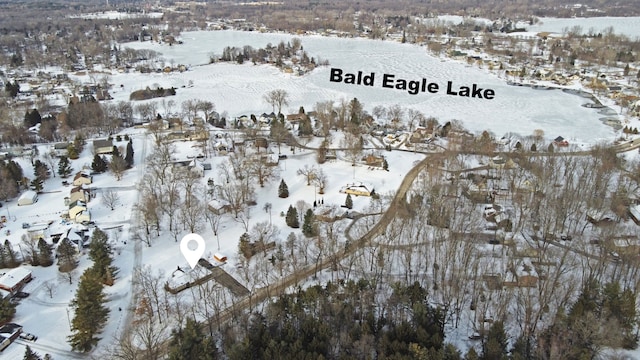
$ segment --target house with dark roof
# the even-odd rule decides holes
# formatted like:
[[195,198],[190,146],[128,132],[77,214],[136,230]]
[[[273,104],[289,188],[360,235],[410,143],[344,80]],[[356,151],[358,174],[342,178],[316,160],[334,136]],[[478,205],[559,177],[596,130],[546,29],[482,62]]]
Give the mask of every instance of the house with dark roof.
[[568,141],[561,136],[558,136],[558,137],[554,139],[554,143],[556,146],[565,147],[569,145]]
[[99,139],[93,141],[93,148],[95,153],[100,155],[107,154],[112,154],[113,152],[113,144],[111,140],[107,139]]

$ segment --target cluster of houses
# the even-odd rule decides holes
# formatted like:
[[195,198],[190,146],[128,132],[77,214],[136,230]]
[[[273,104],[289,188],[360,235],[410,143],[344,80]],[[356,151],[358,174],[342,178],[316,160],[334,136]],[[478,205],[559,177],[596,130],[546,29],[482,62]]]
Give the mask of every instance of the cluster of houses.
[[86,206],[91,197],[91,191],[86,187],[92,184],[92,177],[91,175],[81,171],[75,175],[72,183],[73,187],[70,191],[69,196],[65,198],[65,203],[68,208],[67,212],[62,216],[67,219],[79,223],[85,223],[91,221],[91,214]]

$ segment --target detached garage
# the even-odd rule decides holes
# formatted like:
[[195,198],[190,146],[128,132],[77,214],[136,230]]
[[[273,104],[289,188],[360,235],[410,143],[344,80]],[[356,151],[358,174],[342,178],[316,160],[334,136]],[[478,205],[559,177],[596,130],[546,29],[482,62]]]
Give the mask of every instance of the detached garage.
[[31,190],[24,192],[19,198],[17,204],[18,206],[35,204],[34,203],[38,201],[38,196],[36,192]]

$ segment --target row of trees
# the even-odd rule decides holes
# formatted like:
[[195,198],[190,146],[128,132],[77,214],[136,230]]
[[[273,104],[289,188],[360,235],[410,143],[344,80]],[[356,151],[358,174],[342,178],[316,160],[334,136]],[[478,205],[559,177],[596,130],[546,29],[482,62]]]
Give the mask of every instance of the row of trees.
[[69,337],[69,342],[74,350],[84,352],[90,351],[96,345],[100,339],[98,335],[108,320],[109,310],[105,305],[107,301],[103,288],[104,285],[112,286],[118,269],[113,265],[113,252],[107,235],[97,227],[93,233],[89,249],[89,258],[93,261],[93,265],[82,274],[74,300],[70,303],[74,311],[74,316],[71,322],[72,333]]

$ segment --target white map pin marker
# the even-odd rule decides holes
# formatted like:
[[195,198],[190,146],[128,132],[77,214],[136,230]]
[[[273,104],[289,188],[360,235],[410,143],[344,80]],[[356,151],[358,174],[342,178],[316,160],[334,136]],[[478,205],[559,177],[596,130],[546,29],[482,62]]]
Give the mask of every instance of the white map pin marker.
[[[201,236],[197,234],[192,233],[184,236],[181,241],[180,246],[180,250],[192,269],[196,266],[199,260],[205,251],[205,244],[204,240]],[[196,243],[196,249],[191,249],[189,245],[192,241]]]

